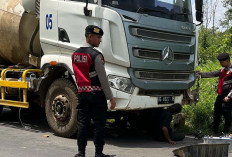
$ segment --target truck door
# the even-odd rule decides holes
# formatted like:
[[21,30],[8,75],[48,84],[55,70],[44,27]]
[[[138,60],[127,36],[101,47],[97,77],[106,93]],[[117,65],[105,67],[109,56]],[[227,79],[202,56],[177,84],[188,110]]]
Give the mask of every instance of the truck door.
[[55,56],[52,58],[50,57],[44,58],[49,59],[45,61],[51,60],[55,60],[54,59],[58,61],[59,54],[60,52],[58,48],[58,40],[57,21],[57,14],[58,4],[58,0],[41,0],[40,3],[40,38],[41,46],[45,55],[47,56],[51,55]]
[[[59,0],[58,13],[58,25],[59,39],[58,43],[60,48],[61,54],[65,57],[70,57],[71,54],[85,42],[85,30],[86,26],[91,24],[100,26],[100,20],[97,15],[99,14],[99,9],[100,7],[95,3],[94,2],[95,0],[91,1],[88,5],[88,9],[93,11],[92,12],[92,16],[91,17],[87,16],[85,16],[84,12],[84,8],[86,4],[85,0],[61,0],[60,2]],[[61,59],[60,62],[62,62]]]

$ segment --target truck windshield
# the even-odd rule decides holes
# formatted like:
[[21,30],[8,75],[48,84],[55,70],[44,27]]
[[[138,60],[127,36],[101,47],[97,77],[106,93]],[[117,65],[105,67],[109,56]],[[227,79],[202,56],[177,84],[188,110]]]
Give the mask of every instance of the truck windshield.
[[147,14],[153,16],[170,19],[179,21],[188,22],[192,22],[192,21],[191,0],[102,0],[102,5],[116,8],[128,11],[139,13]]

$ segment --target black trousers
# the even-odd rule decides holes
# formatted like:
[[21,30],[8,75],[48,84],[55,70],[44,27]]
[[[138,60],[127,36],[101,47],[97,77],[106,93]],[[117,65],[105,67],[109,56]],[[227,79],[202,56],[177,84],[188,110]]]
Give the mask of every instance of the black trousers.
[[226,103],[223,101],[224,97],[225,96],[218,95],[215,102],[214,107],[214,118],[213,127],[212,129],[214,133],[218,133],[218,128],[220,124],[222,115],[223,115],[224,119],[225,119],[225,123],[223,131],[224,133],[228,133],[230,129],[231,125],[231,105],[232,105],[231,101],[230,101]]
[[171,139],[174,141],[180,141],[184,139],[185,138],[185,134],[183,133],[173,132],[171,135]]
[[77,110],[78,114],[77,116],[78,124],[78,129],[77,138],[78,150],[84,152],[87,144],[88,133],[89,131],[91,119],[93,119],[94,125],[94,142],[96,150],[96,152],[101,152],[103,149],[104,144],[105,126],[106,122],[107,106],[107,101],[103,92],[101,91],[98,91],[94,92],[88,92],[80,93],[78,94],[79,102],[77,106]]

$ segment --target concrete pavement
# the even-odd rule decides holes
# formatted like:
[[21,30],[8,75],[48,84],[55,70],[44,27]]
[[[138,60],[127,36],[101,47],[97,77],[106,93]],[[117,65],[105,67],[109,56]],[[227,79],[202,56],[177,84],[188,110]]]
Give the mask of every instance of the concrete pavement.
[[[53,135],[47,123],[44,115],[39,115],[27,113],[27,111],[21,113],[21,119],[24,125],[23,127],[21,123],[17,114],[13,114],[9,109],[5,109],[0,119],[0,157],[73,157],[77,153],[76,138],[64,138]],[[104,153],[111,155],[113,157],[173,157],[173,150],[182,146],[199,143],[203,142],[200,140],[195,140],[191,137],[186,137],[185,141],[178,142],[177,145],[171,145],[165,142],[158,142],[154,141],[151,137],[145,134],[140,135],[132,132],[127,134],[123,136],[117,137],[108,136],[106,139],[106,143]],[[89,139],[86,154],[87,157],[94,157],[94,146],[92,138]]]

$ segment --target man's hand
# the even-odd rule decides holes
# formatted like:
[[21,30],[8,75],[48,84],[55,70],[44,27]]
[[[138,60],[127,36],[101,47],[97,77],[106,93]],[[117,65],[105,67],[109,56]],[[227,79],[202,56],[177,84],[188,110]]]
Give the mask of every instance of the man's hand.
[[175,141],[169,140],[168,142],[173,145],[177,144],[176,143]]
[[110,101],[111,104],[110,109],[114,109],[116,105],[116,102],[114,98],[113,97]]
[[168,128],[165,126],[163,126],[162,129],[164,136],[169,143],[174,145],[177,143],[173,141],[172,141],[169,135]]
[[196,71],[196,74],[199,76],[201,76],[202,72],[198,71]]
[[228,102],[230,99],[228,96],[223,99],[225,102]]

